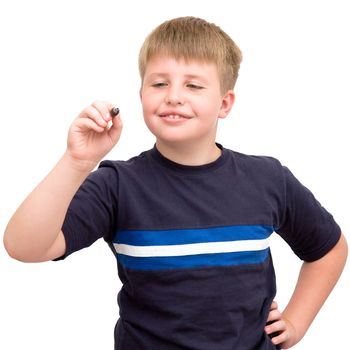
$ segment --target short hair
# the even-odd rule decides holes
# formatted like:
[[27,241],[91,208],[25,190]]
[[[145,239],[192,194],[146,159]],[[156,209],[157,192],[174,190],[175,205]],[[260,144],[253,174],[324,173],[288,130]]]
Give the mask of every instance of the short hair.
[[142,82],[143,80],[147,64],[152,57],[156,55],[161,54],[179,59],[185,59],[186,61],[195,60],[216,64],[218,71],[220,82],[221,92],[223,93],[234,88],[237,78],[242,56],[240,49],[231,38],[218,26],[203,19],[194,17],[179,17],[165,22],[156,27],[146,38],[140,50],[139,57],[139,70]]

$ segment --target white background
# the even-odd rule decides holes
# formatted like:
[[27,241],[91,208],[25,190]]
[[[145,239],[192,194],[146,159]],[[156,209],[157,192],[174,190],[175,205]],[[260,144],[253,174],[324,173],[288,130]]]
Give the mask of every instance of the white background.
[[[219,25],[234,39],[243,51],[244,58],[236,90],[237,102],[228,118],[220,122],[217,140],[226,147],[245,153],[270,155],[279,158],[316,196],[323,205],[332,213],[346,235],[350,232],[348,208],[349,190],[349,129],[350,25],[347,0],[311,1],[306,0],[280,1],[155,1],[81,1],[10,0],[0,2],[1,63],[0,68],[1,157],[0,228],[3,232],[12,214],[23,199],[53,166],[64,151],[68,127],[80,110],[96,99],[109,99],[120,107],[125,126],[121,140],[107,158],[126,159],[153,146],[153,137],[144,126],[138,94],[139,82],[137,63],[138,51],[146,35],[157,25],[170,18],[186,15],[202,17]],[[10,259],[0,245],[0,349],[8,350],[109,349],[113,349],[113,328],[118,316],[117,293],[120,287],[115,260],[104,241],[98,241],[90,248],[74,254],[65,261],[36,264],[24,264]],[[348,343],[349,326],[343,319],[349,314],[349,266],[304,339],[295,349],[345,349]],[[272,248],[278,283],[277,299],[281,307],[285,306],[293,289],[301,263],[278,236],[272,238]]]

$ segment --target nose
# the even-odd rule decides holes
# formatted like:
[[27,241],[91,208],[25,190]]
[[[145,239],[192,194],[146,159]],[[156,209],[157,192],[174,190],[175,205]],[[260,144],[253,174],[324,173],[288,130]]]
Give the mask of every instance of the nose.
[[170,88],[169,86],[167,93],[165,97],[165,101],[167,105],[171,105],[173,106],[180,105],[184,104],[184,97],[180,87],[172,86]]

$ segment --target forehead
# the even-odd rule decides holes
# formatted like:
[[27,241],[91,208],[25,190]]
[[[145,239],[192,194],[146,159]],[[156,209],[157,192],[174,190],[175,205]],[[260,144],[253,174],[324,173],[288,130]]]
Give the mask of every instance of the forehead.
[[159,75],[189,75],[193,76],[206,77],[209,79],[213,79],[218,78],[218,70],[216,64],[212,62],[208,62],[203,60],[193,59],[176,58],[172,56],[162,55],[158,55],[150,58],[147,62],[144,79],[150,76]]

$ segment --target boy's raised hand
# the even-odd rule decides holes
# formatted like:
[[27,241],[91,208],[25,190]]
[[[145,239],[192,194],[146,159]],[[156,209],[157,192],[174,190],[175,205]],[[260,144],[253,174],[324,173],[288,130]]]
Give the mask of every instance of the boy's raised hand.
[[67,145],[67,153],[76,164],[83,169],[93,169],[97,164],[117,143],[120,137],[122,129],[122,122],[119,115],[112,117],[111,112],[113,105],[106,101],[96,101],[84,109],[73,122],[69,129]]

